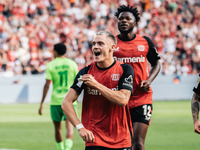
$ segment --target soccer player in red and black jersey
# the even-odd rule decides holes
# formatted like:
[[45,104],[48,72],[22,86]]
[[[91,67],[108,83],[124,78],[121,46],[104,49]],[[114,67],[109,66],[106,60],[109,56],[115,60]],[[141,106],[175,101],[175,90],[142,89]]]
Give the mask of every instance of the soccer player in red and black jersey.
[[[88,66],[79,71],[75,79],[74,83],[66,95],[63,102],[62,107],[67,117],[76,128],[78,130],[79,134],[85,142],[86,150],[125,150],[132,150],[131,143],[132,145],[132,128],[130,114],[129,109],[127,106],[129,100],[133,89],[133,69],[130,65],[122,63],[113,59],[113,52],[115,48],[116,44],[116,37],[109,32],[105,31],[101,31],[97,33],[92,42],[92,49],[94,56],[95,61]],[[72,104],[76,100],[83,89],[84,89],[84,94],[82,106],[82,123],[78,118],[75,112],[74,108]]]
[[[136,27],[138,22],[140,19],[139,14],[137,8],[135,8],[123,5],[124,6],[120,6],[115,14],[118,20],[118,29],[120,33],[117,37],[117,45],[113,55],[114,55],[114,59],[130,65],[134,68],[133,89],[133,93],[130,99],[129,104],[130,112],[133,125],[133,134],[134,132],[133,146],[134,150],[145,150],[145,139],[148,128],[150,122],[152,111],[152,90],[150,85],[159,72],[160,70],[160,64],[159,60],[160,58],[154,45],[151,39],[145,36],[142,36],[134,33],[134,27]],[[151,69],[148,75],[147,71],[147,60],[151,65]]]
[[193,118],[194,126],[194,132],[198,133],[199,135],[200,133],[200,125],[199,116],[200,100],[200,73],[199,75],[199,79],[198,77],[197,83],[193,90],[194,91],[191,103],[192,114]]

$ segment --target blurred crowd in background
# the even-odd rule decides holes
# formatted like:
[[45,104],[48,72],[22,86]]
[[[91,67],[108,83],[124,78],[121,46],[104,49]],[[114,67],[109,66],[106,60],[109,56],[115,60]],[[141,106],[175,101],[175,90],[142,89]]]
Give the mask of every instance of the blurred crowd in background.
[[117,27],[117,20],[114,15],[120,5],[132,5],[138,8],[141,19],[135,32],[149,37],[152,39],[161,57],[162,69],[160,74],[167,75],[181,75],[196,74],[200,73],[200,0],[4,0],[0,2],[0,76],[28,75],[44,73],[46,64],[53,59],[52,49],[54,44],[60,42],[64,42],[67,47],[67,52],[66,56],[76,61],[80,69],[92,62],[91,41],[95,33],[100,30],[107,30],[111,32],[115,35],[119,34]]

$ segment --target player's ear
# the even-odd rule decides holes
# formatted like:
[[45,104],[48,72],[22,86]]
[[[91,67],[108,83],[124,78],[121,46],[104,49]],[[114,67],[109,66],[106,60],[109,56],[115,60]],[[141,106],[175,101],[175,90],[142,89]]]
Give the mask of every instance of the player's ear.
[[115,48],[115,47],[114,43],[111,47],[111,49],[109,49],[109,52],[113,51],[111,52],[113,52]]

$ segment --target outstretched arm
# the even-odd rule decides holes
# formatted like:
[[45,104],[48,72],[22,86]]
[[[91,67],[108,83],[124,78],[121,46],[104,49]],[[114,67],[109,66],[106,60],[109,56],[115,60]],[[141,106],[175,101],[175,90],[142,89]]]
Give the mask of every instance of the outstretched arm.
[[200,133],[200,129],[199,114],[200,101],[200,97],[194,92],[191,103],[192,114],[193,118],[194,126],[194,132],[198,133],[199,135]]

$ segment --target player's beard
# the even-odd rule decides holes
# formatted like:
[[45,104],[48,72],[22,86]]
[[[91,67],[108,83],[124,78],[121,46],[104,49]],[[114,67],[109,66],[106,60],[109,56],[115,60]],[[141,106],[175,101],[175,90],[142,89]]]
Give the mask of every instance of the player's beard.
[[122,30],[119,28],[120,33],[125,34],[127,34],[133,31],[133,28],[129,28],[128,30]]

